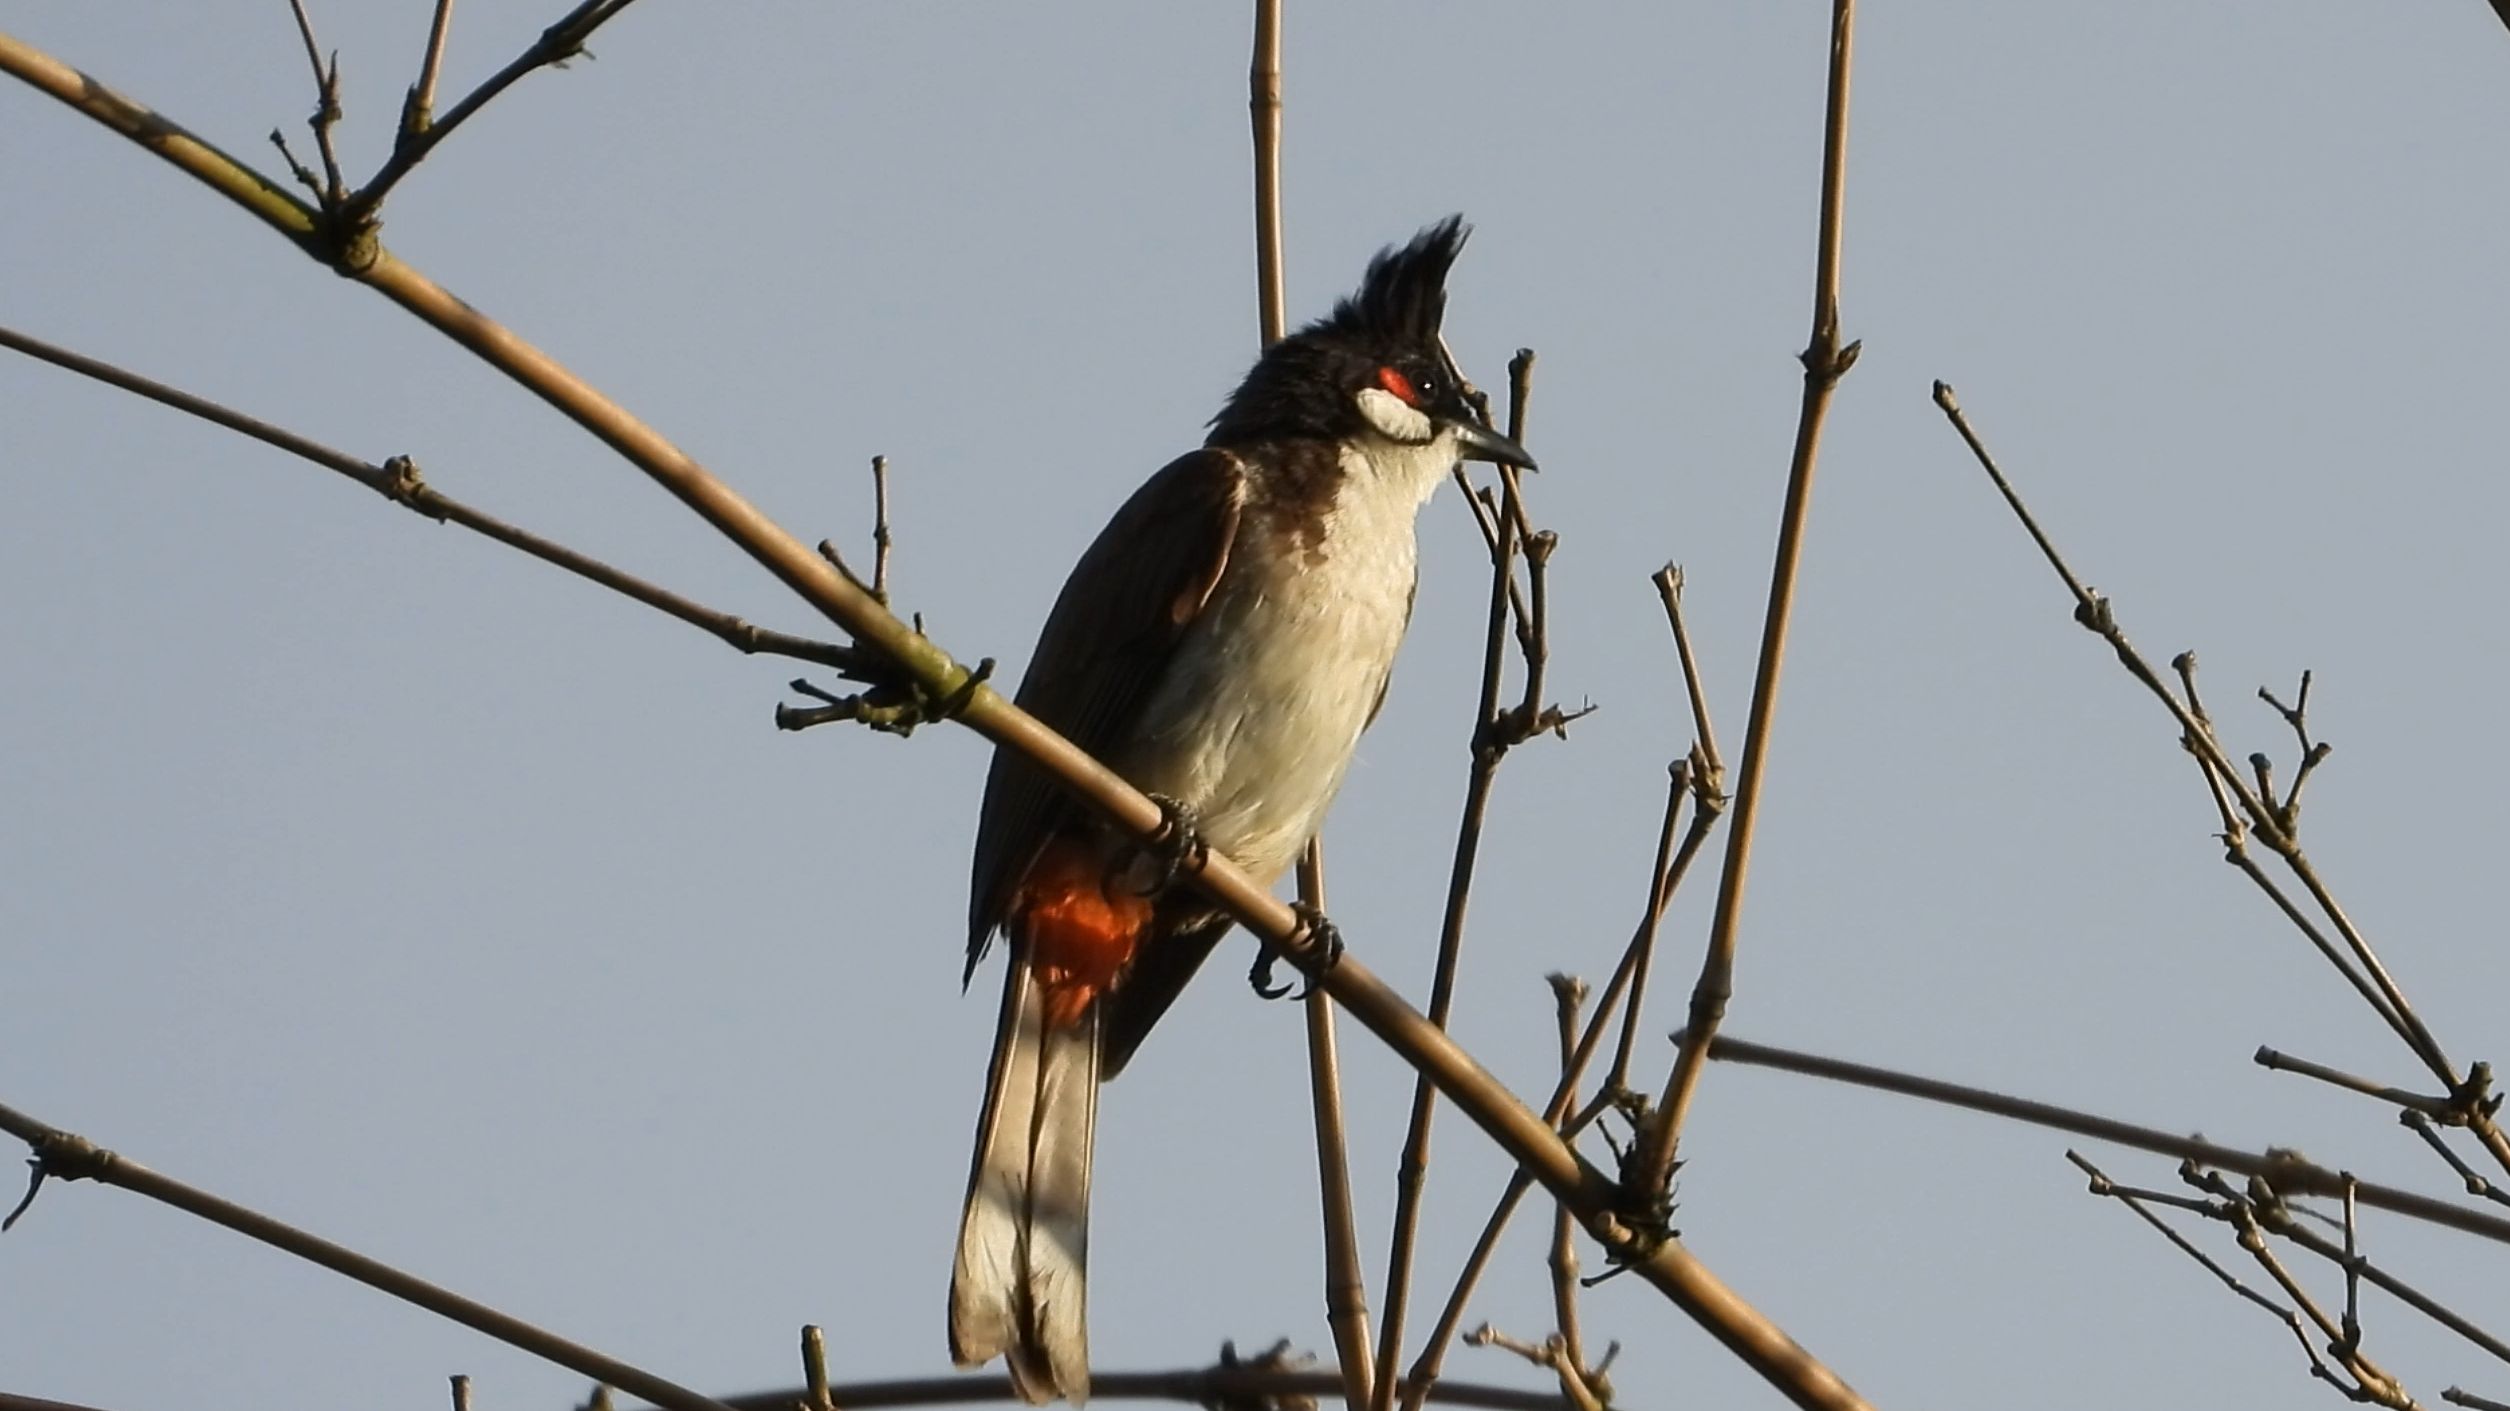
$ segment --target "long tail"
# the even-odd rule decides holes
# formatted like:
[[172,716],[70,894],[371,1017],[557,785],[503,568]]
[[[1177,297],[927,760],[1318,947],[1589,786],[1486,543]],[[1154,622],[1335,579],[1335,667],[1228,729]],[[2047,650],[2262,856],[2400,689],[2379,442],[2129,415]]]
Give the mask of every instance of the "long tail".
[[971,1366],[1004,1354],[1015,1391],[1032,1404],[1061,1397],[1077,1405],[1088,1396],[1088,1359],[1085,1307],[1089,1191],[1101,1049],[1099,1004],[1069,1022],[1049,1023],[1043,991],[1023,958],[1015,957],[1008,971],[986,1101],[980,1121],[951,1289],[950,1340],[954,1361]]

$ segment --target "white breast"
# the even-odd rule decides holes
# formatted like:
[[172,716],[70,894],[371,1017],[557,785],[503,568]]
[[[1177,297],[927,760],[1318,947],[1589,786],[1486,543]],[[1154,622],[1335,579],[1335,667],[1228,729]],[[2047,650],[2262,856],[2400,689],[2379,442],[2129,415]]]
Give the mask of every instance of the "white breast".
[[1142,731],[1117,767],[1141,789],[1175,798],[1194,811],[1205,840],[1266,884],[1285,872],[1323,820],[1390,674],[1407,622],[1416,575],[1416,513],[1456,460],[1450,438],[1415,446],[1384,442],[1343,453],[1343,482],[1318,542],[1298,553],[1262,552],[1252,514],[1211,601],[1180,645],[1166,681],[1145,708]]

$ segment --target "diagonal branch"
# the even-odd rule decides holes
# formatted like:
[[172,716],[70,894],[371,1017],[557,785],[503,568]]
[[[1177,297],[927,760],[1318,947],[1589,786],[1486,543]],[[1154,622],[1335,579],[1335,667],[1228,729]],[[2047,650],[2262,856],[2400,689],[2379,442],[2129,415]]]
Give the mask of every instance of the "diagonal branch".
[[[1854,363],[1861,345],[1839,341],[1839,289],[1854,0],[1833,0],[1812,334],[1803,355],[1804,386],[1732,816],[1708,948],[1691,998],[1689,1032],[1704,1039],[1714,1035],[1730,999],[1742,906],[1775,716],[1781,672],[1822,429],[1835,386]],[[1664,1230],[1680,1133],[1706,1062],[1700,1044],[1683,1046],[1623,1176],[1627,1211],[1644,1226]]]
[[148,1197],[324,1267],[540,1357],[644,1397],[671,1411],[731,1411],[723,1403],[361,1254],[174,1179],[8,1107],[0,1106],[0,1130],[30,1144],[34,1173],[26,1201],[48,1176],[66,1180],[91,1179]]
[[[1696,828],[1676,847],[1683,802],[1691,796],[1687,763],[1677,762],[1671,770],[1659,841],[1651,871],[1647,905],[1548,1102],[1543,1115],[1570,1141],[1602,1110],[1598,1107],[1572,1117],[1576,1089],[1599,1048],[1607,1023],[1625,991],[1635,995],[1649,961],[1662,914],[1682,876],[1700,835]],[[1436,1384],[1446,1351],[1459,1332],[1470,1299],[1516,1209],[1533,1185],[1533,1177],[1521,1167],[1510,1179],[1458,1275],[1439,1318],[1414,1363],[1404,1402],[1405,1411],[1418,1411],[1430,1387]],[[1608,1097],[1621,1081],[1619,1068],[1600,1085],[1599,1102]]]
[[0,345],[248,436],[336,472],[429,519],[466,528],[704,630],[746,654],[780,655],[846,670],[862,670],[867,659],[850,648],[757,627],[741,618],[706,606],[475,509],[426,485],[414,460],[397,456],[377,466],[218,404],[114,366],[0,326]]
[[1898,1071],[1719,1035],[1710,1048],[1710,1058],[1841,1082],[1988,1114],[2196,1162],[2200,1165],[2267,1179],[2284,1194],[2341,1197],[2350,1186],[2362,1204],[2503,1243],[2510,1243],[2510,1219],[2396,1187],[2350,1180],[2341,1172],[2312,1163],[2291,1148],[2271,1148],[2259,1153],[2039,1101]]
[[[2304,761],[2288,801],[2276,799],[2266,770],[2255,767],[2255,784],[2232,762],[2193,693],[2194,659],[2185,653],[2172,663],[2189,690],[2185,700],[2168,686],[2125,635],[2108,600],[2087,588],[2037,523],[1964,414],[1950,384],[1937,381],[1933,398],[2074,598],[2076,621],[2106,642],[2123,667],[2164,705],[2181,729],[2181,745],[2198,760],[2224,818],[2226,859],[2241,867],[2355,987],[2372,1009],[2458,1100],[2467,1125],[2505,1169],[2510,1169],[2510,1139],[2485,1109],[2471,1079],[2464,1079],[2299,845],[2295,827],[2300,782],[2323,754],[2309,739],[2298,706],[2285,707],[2270,694],[2266,697],[2304,740]],[[2283,862],[2346,945],[2341,954],[2248,857],[2244,840],[2252,833]],[[2223,800],[2237,800],[2237,817]]]

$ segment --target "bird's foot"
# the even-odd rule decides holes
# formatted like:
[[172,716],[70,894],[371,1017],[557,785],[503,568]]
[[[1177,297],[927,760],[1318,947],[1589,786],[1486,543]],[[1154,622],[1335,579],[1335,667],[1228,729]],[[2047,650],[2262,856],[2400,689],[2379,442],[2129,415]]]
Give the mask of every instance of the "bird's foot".
[[1128,843],[1118,859],[1116,872],[1128,874],[1135,859],[1145,860],[1149,865],[1148,877],[1133,887],[1139,896],[1156,896],[1168,890],[1186,871],[1199,871],[1209,859],[1210,850],[1200,833],[1193,811],[1187,805],[1169,796],[1153,793],[1148,796],[1163,815],[1159,830],[1148,840]]
[[1296,954],[1286,955],[1284,949],[1259,940],[1259,955],[1249,973],[1249,983],[1259,997],[1270,1000],[1292,996],[1294,986],[1274,983],[1273,972],[1277,963],[1287,957],[1301,972],[1303,982],[1296,987],[1296,999],[1303,1000],[1313,993],[1320,977],[1337,963],[1345,950],[1339,929],[1318,908],[1304,902],[1292,902],[1292,909],[1299,915],[1301,926],[1291,948]]

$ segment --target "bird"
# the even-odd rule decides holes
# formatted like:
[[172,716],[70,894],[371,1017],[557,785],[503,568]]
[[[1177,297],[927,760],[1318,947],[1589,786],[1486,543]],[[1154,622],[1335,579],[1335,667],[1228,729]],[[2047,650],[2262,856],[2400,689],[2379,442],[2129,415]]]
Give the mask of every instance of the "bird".
[[1131,840],[1074,802],[1018,751],[998,747],[986,778],[973,853],[966,984],[999,932],[1010,955],[955,1257],[948,1315],[951,1355],[963,1367],[1004,1357],[1015,1390],[1030,1403],[1087,1398],[1086,1272],[1090,1184],[1098,1086],[1118,1073],[1232,923],[1211,901],[1176,880],[1184,856],[1216,850],[1260,885],[1273,886],[1313,838],[1384,698],[1417,591],[1417,513],[1461,458],[1533,468],[1526,450],[1479,419],[1440,336],[1448,274],[1470,230],[1454,215],[1373,257],[1355,294],[1265,350],[1211,422],[1204,444],[1157,471],[1121,506],[1076,563],[1048,615],[1015,701],[1160,803],[1165,850]]

